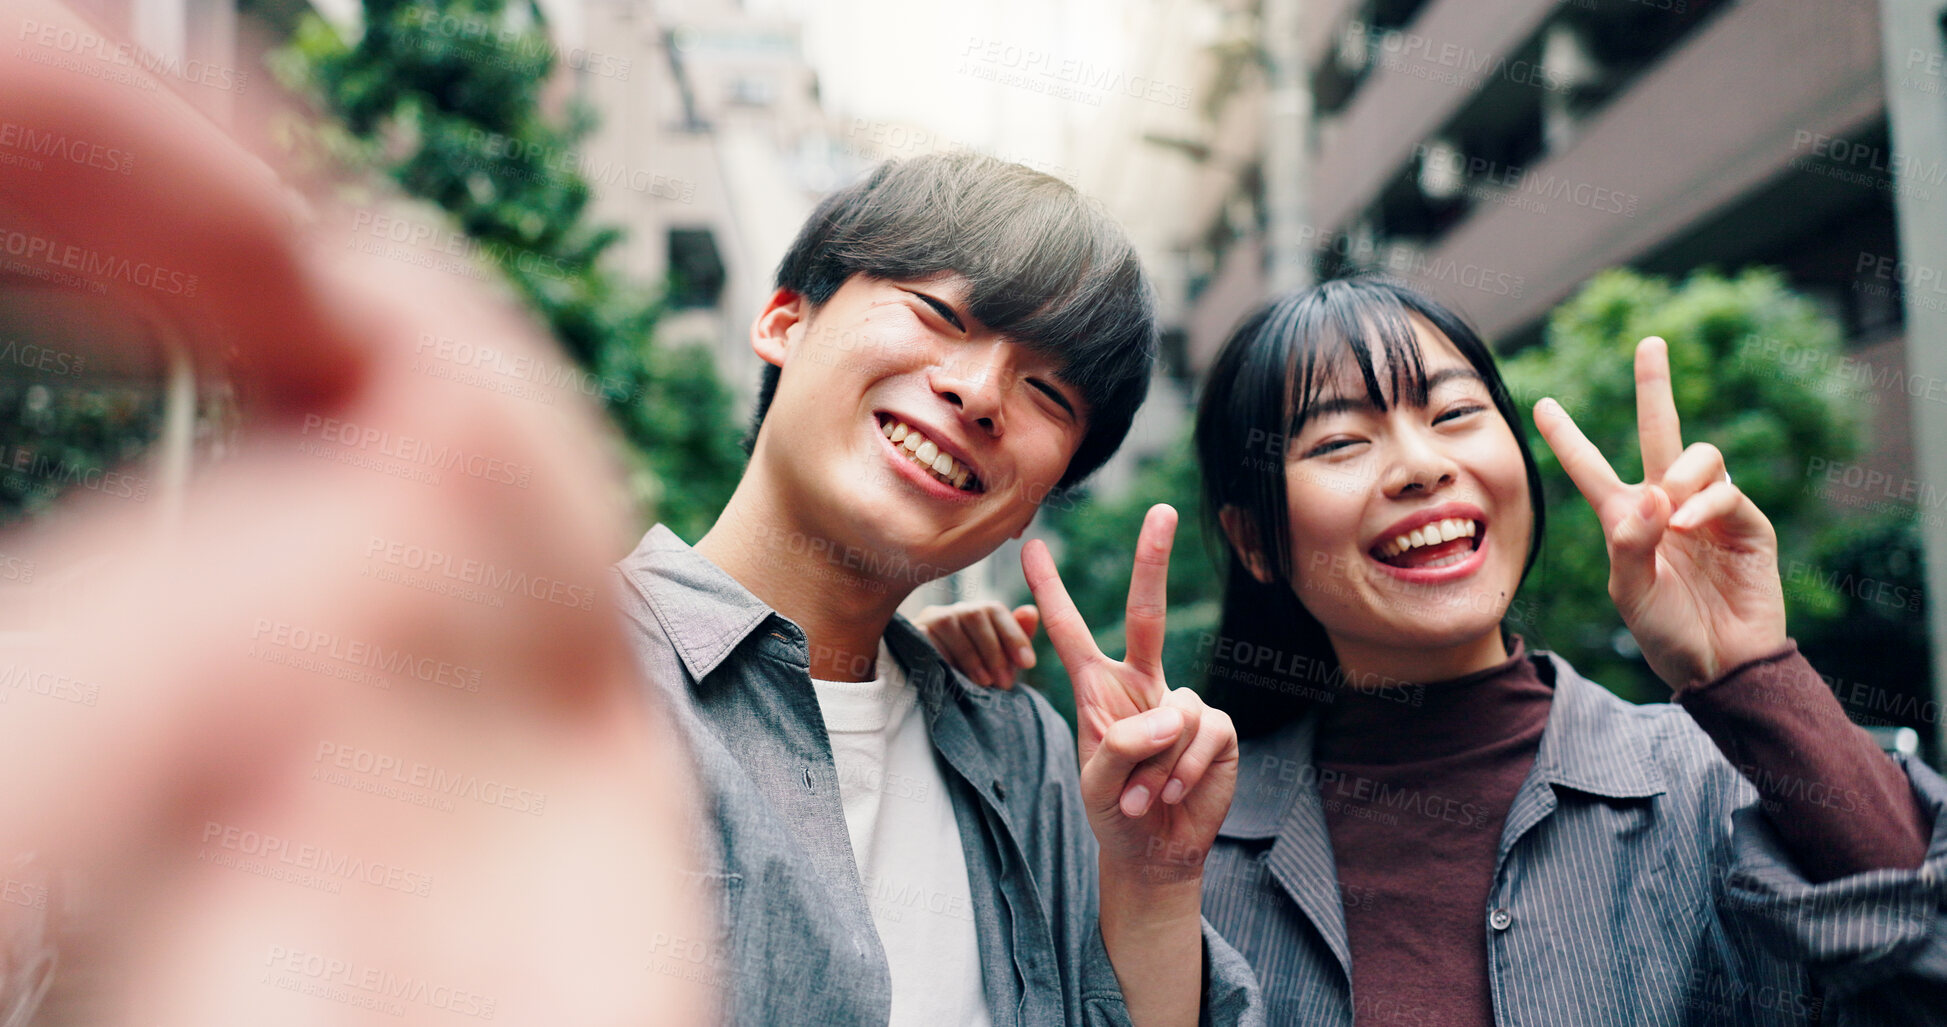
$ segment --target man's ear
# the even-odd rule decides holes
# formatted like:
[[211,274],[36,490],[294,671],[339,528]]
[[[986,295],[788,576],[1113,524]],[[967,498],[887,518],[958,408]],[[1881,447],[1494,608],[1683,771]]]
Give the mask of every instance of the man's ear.
[[1243,510],[1233,505],[1227,505],[1219,512],[1219,520],[1233,550],[1238,553],[1247,570],[1260,583],[1269,584],[1272,578],[1255,523]]
[[801,337],[810,313],[809,305],[803,295],[791,289],[780,287],[774,291],[753,322],[751,329],[751,344],[754,352],[766,362],[783,368],[791,344]]

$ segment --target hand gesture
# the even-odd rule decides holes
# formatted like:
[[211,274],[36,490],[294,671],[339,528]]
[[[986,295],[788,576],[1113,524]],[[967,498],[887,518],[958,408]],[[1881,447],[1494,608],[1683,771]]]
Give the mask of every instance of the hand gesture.
[[1609,593],[1652,669],[1677,691],[1701,686],[1746,661],[1774,653],[1786,644],[1785,613],[1778,570],[1776,533],[1767,518],[1732,482],[1719,449],[1705,442],[1683,447],[1671,386],[1666,343],[1649,336],[1635,350],[1635,372],[1639,435],[1645,481],[1627,486],[1557,402],[1546,398],[1535,406],[1536,425],[1565,470],[1600,518],[1611,565]]
[[[8,120],[44,137],[83,140],[139,155],[132,174],[0,163],[0,210],[54,249],[199,276],[194,297],[111,276],[96,290],[8,281],[9,304],[86,298],[91,314],[132,309],[168,328],[200,370],[229,366],[247,409],[239,456],[202,469],[187,490],[139,503],[78,489],[54,515],[0,537],[0,550],[38,567],[32,587],[0,586],[0,663],[9,681],[0,710],[0,866],[23,852],[87,893],[71,920],[45,1022],[163,1025],[252,1023],[449,1024],[460,1011],[504,1023],[700,1022],[708,1018],[706,922],[711,901],[686,850],[694,787],[679,745],[653,712],[606,596],[606,566],[632,541],[602,423],[571,389],[551,406],[414,372],[414,346],[444,336],[549,365],[567,359],[499,293],[410,261],[346,252],[344,224],[313,220],[265,164],[162,86],[88,77],[60,66],[8,59],[0,64]],[[437,481],[374,472],[378,446],[319,442],[326,423],[421,446],[533,469],[524,487],[450,467]],[[34,31],[88,33],[92,27],[55,5],[29,0],[0,14],[0,31],[36,49]],[[579,589],[586,606],[541,589],[450,588],[468,561]],[[151,340],[128,334],[99,342],[132,349]],[[414,993],[379,992],[376,981],[411,983]],[[424,563],[434,553],[452,557],[446,574]],[[47,328],[23,317],[10,330]]]
[[1010,690],[1016,681],[1017,670],[1034,667],[1036,659],[1031,640],[1039,622],[1039,610],[1031,604],[1009,609],[997,600],[925,607],[912,621],[923,630],[950,664],[976,684]]
[[1149,510],[1138,538],[1126,609],[1127,656],[1120,662],[1103,655],[1063,586],[1046,546],[1037,539],[1024,546],[1022,560],[1027,581],[1043,613],[1048,634],[1072,682],[1076,706],[1083,799],[1105,858],[1130,867],[1200,871],[1201,861],[1228,810],[1235,784],[1238,756],[1236,733],[1227,713],[1207,706],[1190,688],[1169,689],[1160,660],[1164,635],[1168,562],[1177,516],[1170,506],[1159,504]]

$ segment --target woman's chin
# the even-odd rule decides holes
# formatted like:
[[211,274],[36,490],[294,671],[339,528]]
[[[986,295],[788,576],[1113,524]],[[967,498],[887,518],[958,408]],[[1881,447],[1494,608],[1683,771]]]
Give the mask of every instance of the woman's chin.
[[[1498,616],[1454,616],[1450,610],[1445,617],[1414,616],[1421,611],[1395,610],[1369,621],[1363,642],[1374,650],[1409,658],[1411,654],[1420,653],[1442,661],[1450,654],[1476,647],[1487,649],[1500,644]],[[1384,625],[1380,631],[1370,630],[1373,625]]]

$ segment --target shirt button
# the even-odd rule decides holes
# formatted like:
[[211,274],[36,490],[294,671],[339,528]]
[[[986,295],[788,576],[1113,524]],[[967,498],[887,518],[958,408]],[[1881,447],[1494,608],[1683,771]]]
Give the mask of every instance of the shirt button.
[[1505,908],[1499,908],[1492,911],[1489,918],[1490,926],[1497,931],[1504,931],[1510,926],[1512,919],[1510,912]]
[[1000,780],[997,779],[992,782],[992,792],[997,802],[1006,802],[1006,793],[1004,785]]

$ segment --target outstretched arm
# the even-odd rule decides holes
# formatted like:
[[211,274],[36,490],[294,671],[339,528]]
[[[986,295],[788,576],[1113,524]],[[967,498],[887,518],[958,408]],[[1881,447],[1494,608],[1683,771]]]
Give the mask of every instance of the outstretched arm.
[[[566,360],[501,296],[447,274],[345,252],[343,233],[297,224],[296,202],[252,154],[154,81],[131,85],[12,57],[0,60],[0,108],[21,131],[136,153],[130,175],[0,162],[0,224],[92,277],[91,312],[121,306],[179,330],[204,367],[234,361],[236,390],[250,402],[239,455],[199,472],[178,516],[102,494],[64,497],[58,515],[0,536],[0,549],[40,571],[31,587],[0,587],[0,672],[8,683],[0,703],[0,865],[24,852],[88,888],[72,933],[101,943],[62,952],[58,979],[83,982],[90,1024],[320,1023],[440,1024],[462,1011],[506,1023],[699,1022],[712,1014],[700,977],[654,971],[671,937],[703,938],[709,904],[689,868],[693,784],[680,749],[647,707],[614,617],[504,589],[489,603],[462,600],[424,561],[435,552],[597,591],[628,530],[597,414],[570,392],[559,409],[412,373],[415,341],[445,335],[535,360]],[[454,473],[433,484],[305,453],[322,419],[534,468],[530,488]],[[21,0],[0,7],[0,34],[17,41],[93,30],[56,4]],[[142,286],[157,265],[197,277],[194,297]],[[78,294],[10,277],[15,299]],[[46,328],[23,317],[8,332]],[[421,787],[436,772],[453,787]]]
[[1201,925],[1202,863],[1228,809],[1235,785],[1238,751],[1235,729],[1223,711],[1206,706],[1192,689],[1167,687],[1161,667],[1168,561],[1176,520],[1175,510],[1160,504],[1149,511],[1137,543],[1125,622],[1128,650],[1124,661],[1112,660],[1100,651],[1063,585],[1045,545],[1033,540],[1022,551],[1023,568],[1050,637],[1074,685],[1083,803],[1100,847],[1100,922],[1103,939],[1133,1021],[1138,1024],[1195,1024],[1198,1018],[1204,972]]
[[1627,486],[1559,404],[1544,398],[1535,409],[1536,424],[1566,471],[1601,519],[1611,564],[1609,593],[1653,670],[1668,683],[1729,759],[1760,790],[1766,815],[1813,878],[1821,881],[1869,869],[1918,867],[1931,829],[1902,773],[1845,714],[1786,636],[1775,529],[1753,502],[1732,482],[1720,450],[1706,442],[1683,446],[1664,340],[1652,336],[1639,343],[1635,358],[1639,435],[1645,480]]

